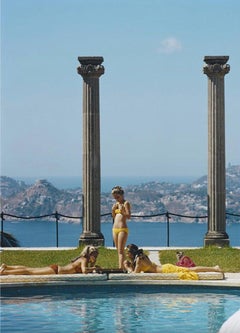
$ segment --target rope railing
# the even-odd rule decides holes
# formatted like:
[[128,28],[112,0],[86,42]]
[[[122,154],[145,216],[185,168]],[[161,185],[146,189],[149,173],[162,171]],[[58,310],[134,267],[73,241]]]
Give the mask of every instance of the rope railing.
[[235,216],[236,217],[240,217],[240,214],[228,213],[226,211],[226,215]]
[[[16,215],[8,213],[1,212],[1,219],[5,220],[4,216],[12,217],[14,218],[27,220],[34,219],[39,219],[47,217],[56,217],[56,213],[58,217],[62,217],[72,219],[82,219],[82,216],[73,216],[62,214],[56,211],[55,213],[48,214],[36,216],[32,216]],[[160,213],[147,215],[131,214],[131,218],[149,218],[167,215],[167,214],[170,215],[179,217],[195,219],[206,218],[208,217],[208,215],[198,216],[186,215],[178,214],[170,212],[166,212]],[[240,214],[226,212],[226,215],[234,216],[236,217],[240,217]],[[101,214],[101,217],[110,216],[111,216],[111,212],[109,213]]]
[[166,212],[162,213],[161,213],[149,215],[137,215],[131,214],[131,218],[150,218],[160,216],[166,215]]
[[[1,244],[3,244],[3,233],[4,235],[3,228],[4,230],[3,226],[5,219],[6,221],[5,217],[9,217],[19,219],[25,220],[38,219],[47,218],[45,217],[55,218],[56,224],[56,247],[58,247],[58,224],[61,217],[71,219],[77,219],[81,220],[84,216],[71,216],[63,214],[60,213],[56,211],[55,213],[48,214],[36,216],[30,216],[16,215],[8,213],[4,213],[2,210],[1,215]],[[166,211],[161,213],[148,215],[136,215],[132,214],[130,218],[151,218],[165,215],[167,219],[167,245],[169,248],[169,223],[172,215],[173,216],[184,218],[199,219],[204,219],[208,218],[208,215],[200,216],[185,215],[179,214],[174,213]],[[240,217],[240,214],[226,212],[226,217],[229,216]],[[101,217],[111,216],[113,214],[111,213],[100,214]]]
[[5,221],[4,216],[6,216],[14,218],[27,220],[30,219],[28,220],[33,219],[39,219],[47,217],[55,216],[55,213],[43,215],[35,216],[20,216],[7,213],[2,212],[1,215],[1,219],[2,217]]

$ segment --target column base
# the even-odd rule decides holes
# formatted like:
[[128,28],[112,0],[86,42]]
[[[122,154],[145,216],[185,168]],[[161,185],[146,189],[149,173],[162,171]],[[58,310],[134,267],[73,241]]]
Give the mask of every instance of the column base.
[[204,240],[204,246],[211,246],[226,247],[230,246],[230,242],[228,234],[225,232],[219,232],[211,231],[207,233],[206,234]]
[[84,245],[102,246],[104,246],[105,242],[104,237],[102,234],[103,233],[95,233],[89,232],[87,233],[83,233],[80,237],[79,242],[79,246]]

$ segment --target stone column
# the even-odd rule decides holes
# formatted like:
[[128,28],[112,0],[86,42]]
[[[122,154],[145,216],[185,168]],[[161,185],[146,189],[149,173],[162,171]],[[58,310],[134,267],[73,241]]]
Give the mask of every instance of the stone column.
[[205,56],[203,61],[207,64],[203,69],[204,74],[208,75],[208,231],[205,236],[204,243],[205,246],[211,245],[224,246],[229,246],[229,238],[226,232],[226,222],[225,211],[226,207],[225,182],[225,122],[224,99],[224,77],[230,70],[230,66],[226,64],[229,58],[228,56]]
[[91,244],[97,246],[104,245],[104,237],[101,232],[101,197],[100,164],[100,126],[99,103],[99,77],[104,74],[103,57],[77,57],[81,65],[77,68],[78,72],[83,78],[83,186],[83,231],[79,241],[79,245],[83,244],[86,245]]

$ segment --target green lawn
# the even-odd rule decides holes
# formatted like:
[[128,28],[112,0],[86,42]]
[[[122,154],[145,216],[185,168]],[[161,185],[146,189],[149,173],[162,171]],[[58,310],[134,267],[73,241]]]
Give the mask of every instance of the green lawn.
[[[1,263],[5,263],[8,265],[24,265],[32,267],[40,267],[47,266],[54,263],[61,265],[66,265],[69,261],[81,253],[82,248],[72,250],[56,250],[58,251],[50,250],[45,251],[19,250],[9,250],[5,249],[1,254]],[[185,250],[184,253],[192,258],[196,265],[201,266],[213,266],[218,265],[226,272],[240,272],[240,249],[229,248],[205,247],[207,248]],[[117,254],[116,250],[107,249],[100,246],[97,264],[104,268],[118,268],[118,263]],[[169,263],[176,264],[176,251],[170,249],[168,250],[164,250],[160,252],[160,260],[162,264]]]

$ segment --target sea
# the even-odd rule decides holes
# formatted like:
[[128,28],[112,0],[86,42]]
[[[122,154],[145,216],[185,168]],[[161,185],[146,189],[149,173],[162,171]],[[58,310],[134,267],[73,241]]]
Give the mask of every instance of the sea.
[[[202,247],[204,244],[204,238],[207,231],[207,223],[194,223],[172,222],[168,224],[165,222],[138,222],[128,221],[129,233],[127,242],[136,244],[142,247],[197,247]],[[5,220],[3,224],[3,231],[12,234],[19,242],[21,247],[77,247],[79,243],[79,239],[83,230],[81,222],[77,223],[59,222],[39,220],[15,221]],[[226,231],[230,240],[230,246],[236,247],[240,247],[240,223],[227,224]],[[104,235],[105,245],[109,247],[113,246],[112,233],[112,221],[101,223],[101,233]]]
[[[204,238],[207,231],[207,223],[189,223],[179,222],[171,218],[169,222],[150,222],[145,219],[137,222],[133,219],[128,222],[129,230],[128,243],[133,243],[143,247],[187,247],[201,247],[204,243]],[[78,246],[80,237],[83,231],[82,221],[75,222],[49,221],[40,219],[34,220],[16,220],[12,221],[6,217],[2,224],[3,231],[12,234],[19,242],[21,247],[74,247]],[[137,185],[153,181],[177,183],[190,183],[199,178],[195,177],[145,177],[102,177],[101,191],[106,193],[111,191],[112,187],[116,185],[120,185],[124,187],[131,185]],[[46,179],[59,189],[64,189],[77,188],[81,187],[81,177],[50,177]],[[226,231],[229,237],[231,247],[240,246],[240,222],[226,224]],[[110,217],[109,222],[101,222],[101,232],[104,236],[105,246],[113,246],[112,233],[112,222]],[[41,179],[44,177],[37,177],[26,178],[20,177],[15,179],[22,180],[29,184],[33,184],[37,179]]]

